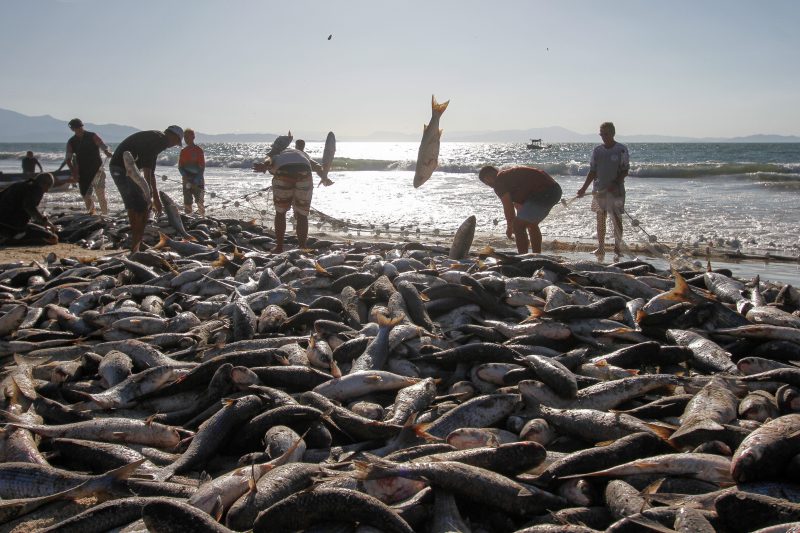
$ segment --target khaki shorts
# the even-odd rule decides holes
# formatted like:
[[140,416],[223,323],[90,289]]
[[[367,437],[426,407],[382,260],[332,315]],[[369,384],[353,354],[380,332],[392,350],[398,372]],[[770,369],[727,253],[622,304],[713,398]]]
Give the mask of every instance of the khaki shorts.
[[624,192],[621,196],[617,196],[611,193],[606,192],[594,193],[591,209],[595,212],[600,213],[605,212],[618,213],[622,213],[624,209],[625,199]]
[[279,173],[272,178],[272,189],[273,197],[276,213],[286,213],[291,206],[296,214],[308,216],[313,194],[313,181],[311,173],[307,173],[283,174]]

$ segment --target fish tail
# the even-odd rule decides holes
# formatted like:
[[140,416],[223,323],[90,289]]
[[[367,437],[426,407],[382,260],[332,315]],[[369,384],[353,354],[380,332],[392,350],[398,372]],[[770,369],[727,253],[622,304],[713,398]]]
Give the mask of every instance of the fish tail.
[[443,440],[427,432],[431,424],[426,423],[412,425],[412,429],[415,435],[426,440],[430,442]]
[[432,110],[433,114],[441,116],[448,106],[449,104],[449,100],[442,103],[437,102],[434,95],[432,95]]
[[673,432],[673,430],[662,425],[652,424],[648,423],[644,424],[659,437],[664,440],[668,442]]
[[403,319],[405,318],[403,314],[395,318],[390,318],[382,314],[377,317],[379,327],[387,327],[392,328],[402,322]]
[[115,481],[125,480],[130,477],[147,459],[143,458],[107,472],[98,477],[106,478]]
[[212,266],[216,268],[221,267],[225,267],[229,262],[228,258],[224,254],[220,253],[218,258],[212,263]]

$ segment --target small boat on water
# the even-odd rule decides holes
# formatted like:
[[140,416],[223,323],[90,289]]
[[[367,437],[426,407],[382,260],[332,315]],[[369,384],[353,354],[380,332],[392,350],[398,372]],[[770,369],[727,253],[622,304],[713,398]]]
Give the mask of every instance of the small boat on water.
[[542,149],[546,147],[542,144],[542,139],[531,139],[527,146],[528,149]]
[[[54,177],[55,181],[53,187],[47,192],[63,192],[68,190],[72,184],[67,182],[71,176],[70,170],[66,169],[63,170],[50,172]],[[0,191],[13,183],[34,177],[37,174],[11,173],[0,172]]]

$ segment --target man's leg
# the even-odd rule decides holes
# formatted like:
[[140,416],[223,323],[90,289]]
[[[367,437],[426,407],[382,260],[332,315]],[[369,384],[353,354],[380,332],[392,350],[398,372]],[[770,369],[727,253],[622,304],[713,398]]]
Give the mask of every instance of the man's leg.
[[597,220],[597,235],[598,247],[593,253],[599,258],[603,258],[605,254],[605,245],[606,223],[607,212],[600,210],[596,212]]
[[295,212],[296,226],[296,230],[298,241],[298,247],[302,249],[306,247],[306,243],[308,234],[308,216],[299,214],[300,213]]
[[131,229],[131,252],[134,253],[138,252],[140,248],[147,220],[148,213],[130,209],[127,211]]
[[622,222],[622,218],[620,213],[612,210],[611,214],[611,218],[613,226],[614,238],[614,252],[615,256],[621,256],[621,248],[623,228]]
[[90,190],[83,198],[87,212],[91,215],[95,215],[95,209],[94,202],[92,196],[93,192]]
[[529,244],[528,234],[526,230],[529,223],[516,217],[513,225],[515,240],[517,248],[519,254],[527,253]]
[[286,231],[286,212],[276,212],[274,220],[275,231],[276,235],[276,246],[271,250],[275,253],[281,253],[283,250],[285,233]]
[[541,253],[542,237],[541,231],[539,227],[538,223],[530,223],[527,227],[530,240],[531,251],[534,253]]

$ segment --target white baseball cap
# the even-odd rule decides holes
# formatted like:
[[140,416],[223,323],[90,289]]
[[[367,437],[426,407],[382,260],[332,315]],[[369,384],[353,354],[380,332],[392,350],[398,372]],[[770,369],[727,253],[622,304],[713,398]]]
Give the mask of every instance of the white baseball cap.
[[166,128],[165,132],[170,132],[174,134],[178,137],[179,141],[179,145],[182,145],[182,141],[183,139],[184,133],[183,129],[179,126],[175,125],[171,125],[167,128]]

